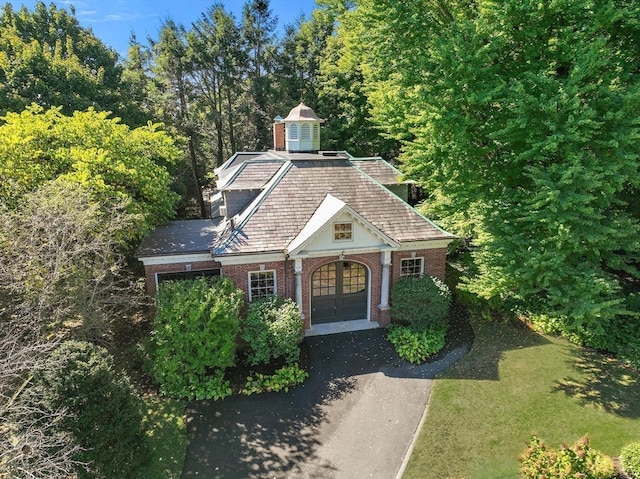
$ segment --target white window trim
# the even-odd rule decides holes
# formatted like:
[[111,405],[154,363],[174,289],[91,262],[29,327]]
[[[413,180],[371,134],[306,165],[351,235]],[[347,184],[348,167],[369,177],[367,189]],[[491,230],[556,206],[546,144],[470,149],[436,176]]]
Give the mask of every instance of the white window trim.
[[252,274],[261,273],[266,273],[273,272],[273,281],[274,295],[276,295],[278,290],[277,287],[277,273],[275,269],[271,269],[269,270],[256,270],[248,272],[248,290],[249,302],[251,302],[253,298],[252,292],[251,277]]
[[[333,242],[339,243],[346,242],[352,242],[354,237],[354,231],[353,222],[351,221],[337,221],[333,223],[332,228],[332,234]],[[349,224],[351,227],[351,236],[350,238],[340,239],[336,239],[336,226],[339,224]]]
[[400,277],[411,277],[414,275],[408,275],[402,274],[403,267],[402,266],[403,261],[408,260],[406,261],[413,260],[420,260],[420,270],[419,274],[422,276],[424,275],[424,271],[425,263],[424,257],[404,257],[406,258],[401,258],[400,263]]

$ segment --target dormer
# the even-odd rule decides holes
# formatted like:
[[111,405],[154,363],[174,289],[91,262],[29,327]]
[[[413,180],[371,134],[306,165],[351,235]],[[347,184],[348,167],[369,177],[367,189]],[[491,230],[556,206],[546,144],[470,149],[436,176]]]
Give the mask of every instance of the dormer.
[[[317,152],[320,148],[320,124],[325,121],[318,117],[312,109],[301,102],[299,105],[292,109],[286,118],[280,120],[276,119],[276,124],[284,124],[285,128],[286,145],[285,149],[289,152]],[[276,140],[276,150],[278,145]]]

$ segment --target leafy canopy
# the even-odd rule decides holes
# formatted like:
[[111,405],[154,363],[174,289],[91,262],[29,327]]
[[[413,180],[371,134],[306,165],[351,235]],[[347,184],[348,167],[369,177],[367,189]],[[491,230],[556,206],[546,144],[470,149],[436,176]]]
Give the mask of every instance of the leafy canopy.
[[640,126],[637,112],[640,105],[640,84],[637,80],[640,5],[612,0],[599,2],[562,0],[545,2],[515,0],[463,2],[454,0],[412,2],[358,0],[356,8],[343,16],[344,61],[354,61],[362,70],[374,118],[387,135],[405,142],[402,157],[405,173],[423,182],[432,197],[427,211],[437,214],[449,229],[474,238],[478,275],[468,278],[466,287],[481,296],[506,301],[508,307],[554,321],[554,327],[581,341],[597,344],[616,320],[638,322],[638,312],[627,309],[623,288],[640,278],[637,198],[639,183]]
[[77,183],[90,189],[99,203],[108,204],[114,202],[129,201],[129,213],[141,215],[142,221],[128,233],[128,239],[135,239],[154,225],[160,224],[173,217],[173,208],[178,196],[170,190],[171,178],[169,171],[179,156],[179,150],[171,138],[156,125],[151,124],[132,130],[117,120],[108,118],[108,114],[90,109],[85,112],[74,112],[72,116],[65,116],[58,107],[45,110],[33,105],[21,113],[7,113],[4,124],[0,126],[0,201],[15,205],[18,198],[43,183],[57,178]]

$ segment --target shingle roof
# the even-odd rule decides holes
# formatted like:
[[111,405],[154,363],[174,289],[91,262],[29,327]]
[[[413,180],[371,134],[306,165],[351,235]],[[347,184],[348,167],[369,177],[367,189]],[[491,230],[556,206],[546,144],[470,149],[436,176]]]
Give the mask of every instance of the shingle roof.
[[232,233],[219,238],[214,255],[266,252],[282,252],[307,223],[328,194],[338,197],[378,229],[397,242],[445,239],[453,239],[452,235],[440,229],[390,192],[378,182],[371,179],[347,160],[332,159],[328,160],[292,160],[288,169],[284,168],[249,207],[250,211],[242,215]]
[[166,225],[158,227],[145,237],[135,254],[137,258],[177,254],[206,253],[210,251],[220,233],[220,229],[224,226],[220,219],[171,221]]
[[274,159],[266,159],[264,160],[257,159],[243,162],[234,174],[226,178],[218,185],[218,189],[223,190],[235,190],[260,189],[269,181],[282,165],[285,161]]
[[380,183],[384,185],[390,185],[400,183],[402,182],[401,173],[394,167],[386,161],[381,158],[359,159],[354,158],[350,161],[355,166]]

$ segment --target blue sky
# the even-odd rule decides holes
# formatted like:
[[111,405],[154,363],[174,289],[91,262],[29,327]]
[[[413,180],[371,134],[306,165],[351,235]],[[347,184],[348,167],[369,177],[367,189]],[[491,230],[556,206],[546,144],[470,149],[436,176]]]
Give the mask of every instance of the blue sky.
[[[119,53],[122,58],[126,55],[130,33],[134,32],[139,42],[146,43],[147,37],[158,38],[158,31],[164,19],[171,18],[177,23],[188,27],[195,21],[214,3],[222,3],[226,9],[240,19],[245,0],[72,0],[43,0],[46,5],[53,3],[62,8],[67,8],[71,5],[75,6],[76,16],[81,25],[92,29],[96,36]],[[284,25],[294,23],[297,18],[304,14],[308,17],[315,6],[315,0],[270,0],[272,13],[279,18],[278,31],[282,31]],[[8,0],[17,11],[23,5],[32,10],[37,0]]]

